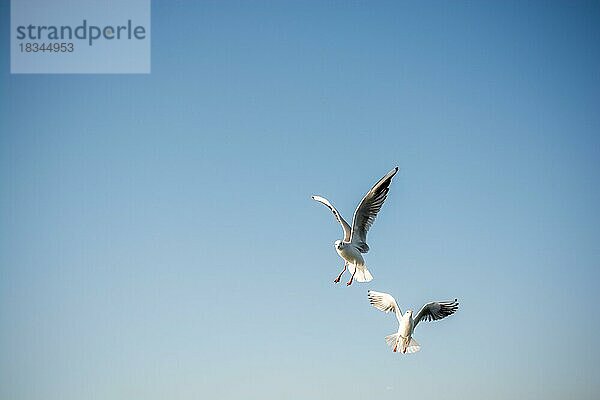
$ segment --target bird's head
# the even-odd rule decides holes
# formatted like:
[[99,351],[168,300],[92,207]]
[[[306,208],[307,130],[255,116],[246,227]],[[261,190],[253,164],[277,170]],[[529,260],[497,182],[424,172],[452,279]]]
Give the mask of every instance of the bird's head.
[[411,310],[407,310],[406,313],[407,315],[412,317],[413,313],[413,311]]
[[340,240],[336,240],[334,243],[334,247],[338,249],[340,249],[344,246],[342,246],[342,241]]

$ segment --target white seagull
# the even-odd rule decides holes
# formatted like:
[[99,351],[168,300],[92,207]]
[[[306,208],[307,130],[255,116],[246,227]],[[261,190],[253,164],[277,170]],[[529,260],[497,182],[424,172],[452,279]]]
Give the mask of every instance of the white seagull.
[[374,279],[368,270],[361,253],[366,253],[370,250],[366,242],[366,236],[369,229],[373,223],[387,196],[392,177],[397,173],[399,167],[395,167],[376,183],[364,197],[355,211],[351,228],[334,206],[327,199],[313,194],[312,199],[321,203],[328,207],[341,225],[344,232],[344,239],[335,241],[334,246],[340,257],[345,261],[343,269],[334,282],[338,284],[343,273],[348,269],[351,274],[351,278],[346,285],[351,285],[356,274],[356,280],[360,282],[368,282]]
[[414,319],[412,310],[407,310],[405,314],[403,315],[396,301],[390,294],[368,290],[368,297],[371,304],[376,308],[387,313],[393,311],[398,319],[399,327],[397,333],[386,336],[386,342],[393,350],[393,352],[397,352],[399,344],[401,353],[414,353],[420,350],[420,346],[412,337],[414,330],[421,320],[429,321],[442,319],[456,312],[459,304],[456,298],[454,301],[432,302],[424,305]]

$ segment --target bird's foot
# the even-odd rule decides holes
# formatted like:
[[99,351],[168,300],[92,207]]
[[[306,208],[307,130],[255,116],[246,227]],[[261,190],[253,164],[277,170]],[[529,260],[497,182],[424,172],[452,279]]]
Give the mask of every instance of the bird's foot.
[[353,273],[350,279],[347,283],[346,285],[349,286],[353,283],[354,274]]
[[343,269],[334,281],[334,283],[339,283],[342,276],[346,270],[347,268],[347,264],[345,264]]

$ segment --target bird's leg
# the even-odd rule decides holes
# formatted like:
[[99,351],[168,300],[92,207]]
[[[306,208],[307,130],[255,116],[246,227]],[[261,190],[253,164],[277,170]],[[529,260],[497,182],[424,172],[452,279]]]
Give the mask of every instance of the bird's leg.
[[353,281],[354,275],[355,275],[357,270],[359,269],[357,268],[356,267],[354,272],[353,272],[351,277],[349,281],[347,282],[347,286],[351,285]]
[[341,277],[346,270],[347,268],[348,263],[346,262],[344,263],[344,267],[343,269],[338,276],[334,281],[334,283],[339,283],[339,282],[341,278]]

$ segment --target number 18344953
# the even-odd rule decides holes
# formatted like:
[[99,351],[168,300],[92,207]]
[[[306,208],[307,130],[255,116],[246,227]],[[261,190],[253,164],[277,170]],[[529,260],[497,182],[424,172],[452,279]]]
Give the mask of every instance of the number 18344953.
[[52,43],[46,43],[28,42],[26,43],[19,43],[19,48],[22,53],[37,53],[41,52],[58,53],[69,53],[74,51],[74,45],[72,42]]

